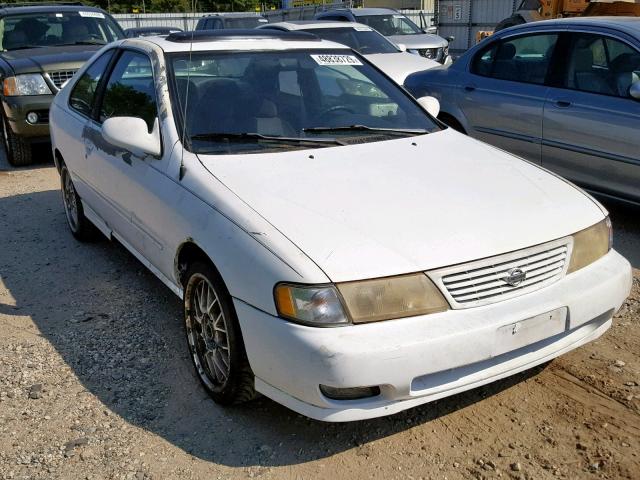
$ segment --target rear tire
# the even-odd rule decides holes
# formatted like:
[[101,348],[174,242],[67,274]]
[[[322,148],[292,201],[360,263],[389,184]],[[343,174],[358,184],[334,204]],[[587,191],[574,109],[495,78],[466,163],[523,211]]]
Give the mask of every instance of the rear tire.
[[498,23],[493,32],[497,32],[504,29],[514,26],[520,25],[526,23],[523,17],[519,15],[515,15],[505,19]]
[[452,116],[446,113],[440,113],[438,119],[450,127],[457,131],[466,135],[466,131],[459,121]]
[[230,296],[220,276],[211,265],[203,262],[194,262],[188,269],[185,276],[184,297],[184,308],[185,328],[189,350],[197,374],[206,391],[216,403],[223,405],[239,404],[253,399],[256,395],[254,387],[254,376],[248,361],[237,316]]
[[13,133],[6,117],[2,114],[2,123],[4,142],[7,157],[10,164],[17,167],[33,164],[31,143],[27,140]]
[[62,163],[60,172],[62,196],[64,208],[68,225],[75,238],[81,241],[94,241],[98,234],[98,230],[85,216],[81,200],[76,191],[74,186],[68,169],[64,163]]

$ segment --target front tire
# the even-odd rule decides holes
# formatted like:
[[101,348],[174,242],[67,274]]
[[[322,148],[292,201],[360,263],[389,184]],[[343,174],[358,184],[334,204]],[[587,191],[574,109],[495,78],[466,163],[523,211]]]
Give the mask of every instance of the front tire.
[[223,405],[239,404],[255,398],[254,377],[248,362],[237,317],[230,295],[218,273],[209,264],[196,262],[188,268],[185,278],[184,301],[185,328],[189,349],[196,372],[204,388],[216,403]]
[[65,164],[62,164],[60,173],[61,183],[61,187],[63,203],[68,225],[74,237],[81,241],[89,241],[94,240],[97,234],[97,230],[85,216],[81,200],[76,191],[69,171]]
[[17,167],[33,164],[31,143],[27,140],[13,133],[6,117],[2,114],[2,123],[4,142],[7,157],[10,164]]

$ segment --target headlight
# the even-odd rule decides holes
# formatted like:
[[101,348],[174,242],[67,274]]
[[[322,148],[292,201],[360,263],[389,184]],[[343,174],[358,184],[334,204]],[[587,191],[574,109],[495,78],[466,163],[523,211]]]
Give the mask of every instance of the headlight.
[[603,256],[607,254],[612,247],[612,225],[609,216],[602,221],[573,235],[574,242],[568,273],[576,271],[594,262]]
[[354,323],[371,322],[446,311],[450,307],[435,285],[428,278],[424,273],[401,276],[362,281],[342,283],[337,285],[351,318]]
[[3,91],[5,96],[22,96],[37,95],[50,94],[52,93],[41,74],[23,74],[12,77],[8,77],[4,79]]
[[275,297],[277,309],[280,316],[303,323],[319,326],[332,326],[349,323],[334,286],[304,286],[285,284],[278,284],[275,289]]
[[278,284],[275,290],[275,297],[277,309],[280,316],[299,322],[317,326],[334,326],[350,323],[362,323],[401,318],[445,311],[449,309],[449,305],[438,289],[424,273],[369,280],[340,283],[335,286],[304,286],[285,284]]

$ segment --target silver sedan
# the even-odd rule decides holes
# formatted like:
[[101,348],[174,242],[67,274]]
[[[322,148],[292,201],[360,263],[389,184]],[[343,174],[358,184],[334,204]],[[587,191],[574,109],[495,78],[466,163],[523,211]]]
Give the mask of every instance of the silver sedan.
[[416,97],[431,95],[439,99],[441,106],[440,118],[454,128],[546,167],[598,194],[640,204],[640,18],[624,17],[594,17],[544,21],[510,28],[499,32],[468,51],[448,69],[439,68],[410,75],[404,84]]

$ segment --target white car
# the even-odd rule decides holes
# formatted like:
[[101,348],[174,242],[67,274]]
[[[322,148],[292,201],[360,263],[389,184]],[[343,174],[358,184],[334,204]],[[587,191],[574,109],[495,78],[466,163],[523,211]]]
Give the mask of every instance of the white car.
[[416,55],[407,52],[401,49],[379,33],[366,25],[350,22],[333,22],[317,20],[309,21],[292,21],[267,24],[259,27],[261,29],[272,29],[284,31],[298,31],[312,33],[323,39],[328,40],[348,46],[355,50],[389,76],[397,83],[402,85],[407,77],[414,73],[441,66],[438,62]]
[[199,379],[216,402],[227,404],[251,399],[257,391],[309,417],[327,421],[347,421],[387,415],[490,382],[540,364],[603,335],[631,289],[631,265],[611,247],[611,229],[606,210],[575,186],[533,165],[442,126],[420,104],[435,111],[433,102],[415,100],[351,49],[307,34],[256,30],[251,33],[205,32],[121,40],[102,48],[55,98],[50,114],[53,151],[61,177],[64,206],[72,233],[81,240],[90,237],[94,228],[123,244],[184,301],[186,336]]

